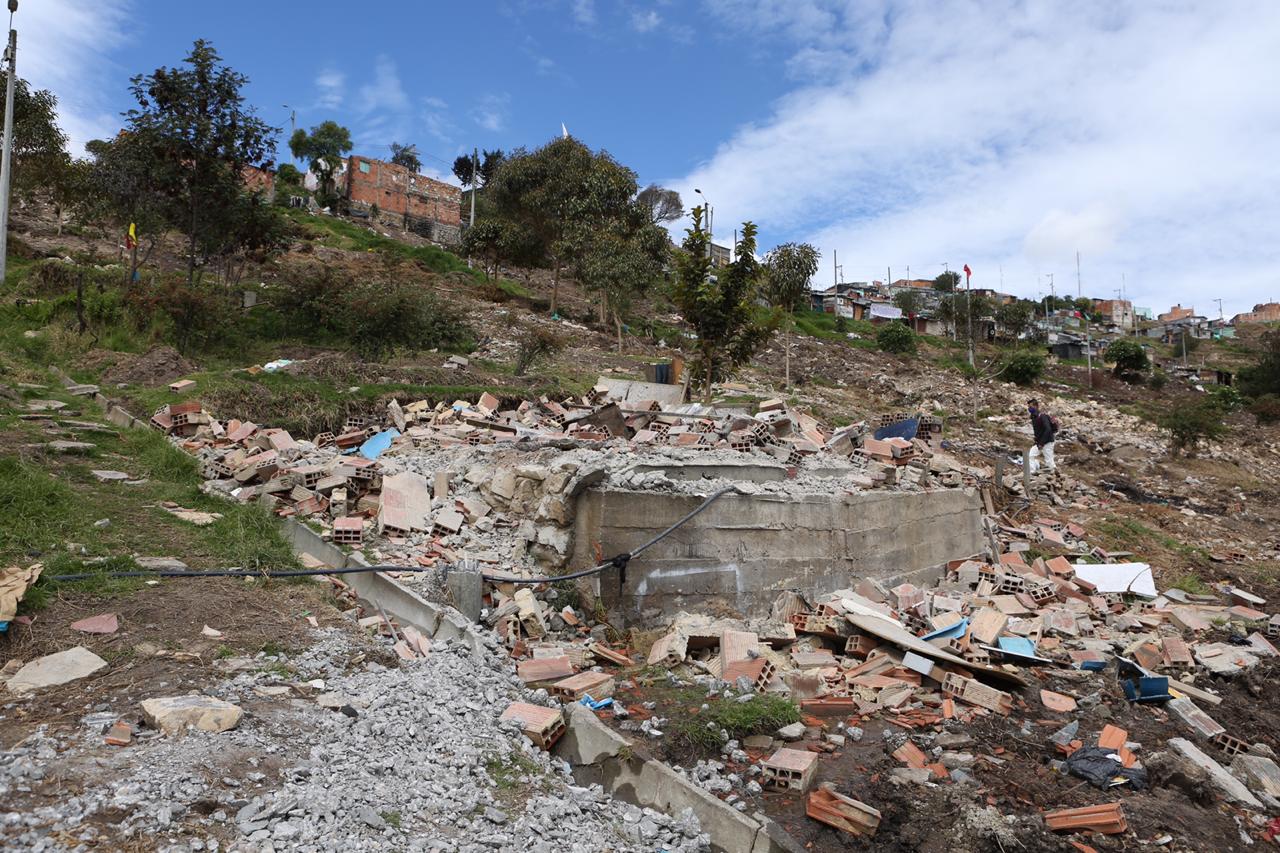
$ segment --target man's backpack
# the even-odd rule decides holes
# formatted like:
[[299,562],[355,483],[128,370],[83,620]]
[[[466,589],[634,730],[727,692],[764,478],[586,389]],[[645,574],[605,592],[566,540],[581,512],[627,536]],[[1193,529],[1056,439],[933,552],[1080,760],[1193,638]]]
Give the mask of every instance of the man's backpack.
[[1055,434],[1060,430],[1060,424],[1056,416],[1048,413],[1047,417],[1052,429],[1052,433]]

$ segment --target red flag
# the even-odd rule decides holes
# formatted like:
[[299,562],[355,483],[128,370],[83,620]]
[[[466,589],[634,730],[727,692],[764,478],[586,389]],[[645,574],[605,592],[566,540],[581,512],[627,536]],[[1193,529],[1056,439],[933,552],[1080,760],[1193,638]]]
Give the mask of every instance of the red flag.
[[963,270],[965,274],[967,280],[971,276],[972,272],[968,264],[964,264]]

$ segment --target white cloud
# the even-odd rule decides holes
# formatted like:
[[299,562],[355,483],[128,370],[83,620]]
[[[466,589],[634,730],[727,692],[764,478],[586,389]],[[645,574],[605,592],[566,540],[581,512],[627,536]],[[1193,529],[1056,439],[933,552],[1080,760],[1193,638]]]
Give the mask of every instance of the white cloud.
[[53,91],[59,99],[59,122],[70,138],[70,151],[81,154],[85,141],[114,135],[122,123],[121,116],[105,107],[102,82],[122,77],[121,71],[106,55],[126,41],[125,26],[132,5],[126,0],[39,0],[23,3],[13,20],[18,33],[17,74],[34,87]]
[[336,109],[342,104],[345,85],[345,75],[337,70],[324,69],[315,77],[315,85],[317,92],[316,107],[320,109]]
[[401,83],[396,65],[390,58],[381,54],[375,59],[373,80],[359,89],[359,101],[356,105],[357,110],[365,113],[379,110],[404,111],[409,107],[409,99]]
[[484,95],[470,112],[470,116],[476,124],[482,128],[491,132],[499,132],[505,128],[510,99],[509,95],[504,93]]
[[575,21],[582,26],[588,26],[593,25],[596,21],[596,13],[594,0],[571,0],[571,13]]
[[1075,252],[1081,251],[1085,293],[1109,297],[1126,274],[1129,293],[1141,305],[1160,308],[1177,301],[1217,314],[1208,297],[1221,295],[1229,310],[1242,310],[1280,290],[1280,249],[1271,232],[1279,219],[1280,139],[1280,65],[1274,61],[1280,30],[1280,5],[1259,0],[1219,4],[1029,4],[1007,0],[926,6],[892,0],[710,0],[713,15],[787,48],[786,68],[797,82],[760,122],[740,127],[701,166],[673,185],[688,197],[701,186],[716,206],[718,232],[751,217],[762,226],[764,247],[783,239],[809,239],[820,245],[827,265],[837,249],[848,281],[883,277],[886,267],[932,277],[944,262],[973,265],[975,285],[1000,287],[1034,298],[1042,274],[1055,273],[1058,290],[1074,292]]
[[631,27],[636,31],[640,33],[647,33],[656,29],[660,24],[662,20],[660,14],[656,11],[651,9],[644,12],[637,11],[632,13],[631,18]]

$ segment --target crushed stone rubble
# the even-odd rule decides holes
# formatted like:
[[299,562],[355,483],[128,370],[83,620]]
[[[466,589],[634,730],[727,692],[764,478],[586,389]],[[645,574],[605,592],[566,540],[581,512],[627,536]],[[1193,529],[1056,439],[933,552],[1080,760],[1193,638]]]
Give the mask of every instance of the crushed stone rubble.
[[[356,653],[345,634],[321,629],[319,642],[290,661],[304,681],[280,715],[251,715],[235,730],[153,738],[130,747],[133,773],[117,778],[107,771],[81,791],[30,811],[0,811],[0,837],[11,850],[69,850],[92,845],[103,835],[96,821],[110,820],[119,835],[167,851],[265,850],[400,849],[418,851],[706,851],[711,843],[690,810],[673,817],[613,800],[598,787],[574,784],[567,764],[529,743],[517,725],[498,718],[513,696],[546,702],[546,692],[522,691],[508,663],[490,653],[480,665],[470,645],[446,640],[433,644],[429,659],[390,668],[370,661],[348,674],[342,664]],[[41,782],[52,763],[101,737],[101,721],[94,718],[78,739],[64,741],[38,734],[0,755],[0,799]],[[279,677],[260,671],[240,672],[211,691],[230,701],[246,701]],[[245,756],[244,772],[228,770],[219,761],[229,755]],[[89,774],[107,762],[84,755],[75,760]],[[263,771],[280,766],[278,782]]]

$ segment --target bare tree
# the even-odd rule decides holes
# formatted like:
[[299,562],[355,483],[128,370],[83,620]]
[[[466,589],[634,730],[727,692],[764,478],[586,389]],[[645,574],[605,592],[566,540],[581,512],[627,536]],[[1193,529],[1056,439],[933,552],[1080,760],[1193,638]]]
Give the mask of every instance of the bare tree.
[[637,203],[649,213],[649,219],[652,224],[659,224],[674,221],[680,218],[684,212],[681,198],[677,191],[663,188],[655,184],[651,184],[639,192],[636,198]]

